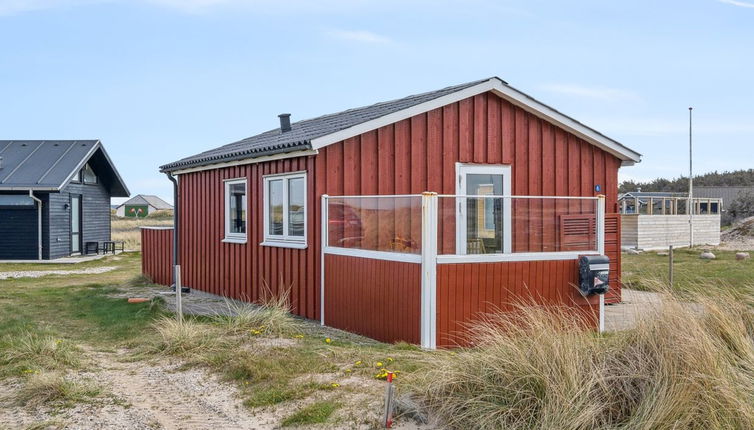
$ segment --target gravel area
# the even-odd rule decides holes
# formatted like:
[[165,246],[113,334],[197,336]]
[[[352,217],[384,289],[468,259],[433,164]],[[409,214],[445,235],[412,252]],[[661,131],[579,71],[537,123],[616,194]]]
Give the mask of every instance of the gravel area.
[[68,270],[57,270],[35,271],[24,271],[0,272],[0,280],[15,278],[38,278],[43,276],[54,275],[92,274],[99,274],[111,271],[116,269],[116,266],[104,266],[95,268]]

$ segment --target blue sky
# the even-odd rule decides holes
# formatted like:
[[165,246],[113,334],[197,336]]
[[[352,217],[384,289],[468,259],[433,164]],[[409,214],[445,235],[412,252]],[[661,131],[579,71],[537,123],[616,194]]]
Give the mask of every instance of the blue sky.
[[158,170],[158,165],[276,127],[278,112],[291,112],[293,121],[494,75],[644,154],[642,164],[620,170],[622,178],[645,179],[687,173],[687,107],[695,107],[695,172],[754,168],[754,0],[564,1],[323,0],[318,2],[303,0],[0,0],[0,134],[2,139],[102,139],[133,193],[149,193],[172,199],[170,184]]

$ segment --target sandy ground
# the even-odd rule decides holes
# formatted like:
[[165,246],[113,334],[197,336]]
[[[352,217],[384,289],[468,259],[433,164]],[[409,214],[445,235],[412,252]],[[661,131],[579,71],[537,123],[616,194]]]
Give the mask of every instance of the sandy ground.
[[[62,428],[73,429],[261,429],[274,428],[275,415],[253,414],[242,406],[236,388],[199,369],[178,370],[178,363],[161,363],[129,362],[125,352],[91,352],[87,354],[90,361],[88,371],[75,374],[69,377],[93,380],[104,389],[104,394],[90,403],[81,403],[71,408],[44,407],[34,410],[17,406],[6,400],[4,404],[0,404],[0,421],[10,429],[20,429],[33,424],[47,421],[54,422]],[[12,382],[1,388],[7,393],[18,389],[18,382]]]
[[85,269],[63,270],[30,271],[0,272],[0,280],[15,278],[38,278],[43,276],[52,275],[90,274],[100,274],[114,270],[118,267],[112,266],[106,266],[102,267],[90,268]]
[[731,251],[754,251],[754,237],[746,237],[742,238],[738,238],[734,240],[728,240],[713,248],[724,250]]
[[[52,429],[104,429],[127,430],[159,429],[176,430],[275,429],[282,418],[304,405],[300,403],[280,405],[276,408],[264,408],[252,410],[243,406],[239,390],[231,384],[223,382],[215,375],[198,368],[183,369],[180,362],[166,363],[130,361],[127,351],[108,352],[87,351],[88,363],[87,370],[67,375],[73,380],[91,380],[103,388],[103,394],[90,402],[80,403],[73,407],[47,406],[35,409],[23,407],[13,403],[13,393],[20,388],[20,380],[0,381],[0,392],[4,396],[0,401],[0,429],[21,429],[41,423],[49,423]],[[352,397],[355,402],[366,407],[367,411],[350,410],[339,424],[318,428],[370,428],[359,424],[368,415],[377,415],[382,402],[375,402],[371,393],[359,393],[357,389]],[[350,378],[341,382],[343,386],[364,384],[357,378]],[[402,422],[395,429],[414,429],[419,427],[409,422]],[[307,403],[316,399],[307,399]]]

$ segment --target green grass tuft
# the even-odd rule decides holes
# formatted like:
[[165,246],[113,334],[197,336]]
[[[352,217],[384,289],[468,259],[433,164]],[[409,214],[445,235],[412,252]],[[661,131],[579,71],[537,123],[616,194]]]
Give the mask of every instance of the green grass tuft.
[[20,404],[25,406],[36,407],[45,404],[56,402],[63,403],[69,405],[88,401],[102,394],[102,389],[90,381],[84,382],[77,382],[67,379],[58,373],[36,373],[29,376],[24,383],[23,387],[15,394],[15,400]]
[[304,407],[286,418],[281,422],[281,426],[285,427],[298,426],[303,426],[313,424],[318,424],[325,423],[333,413],[339,406],[337,403],[330,401],[320,401]]

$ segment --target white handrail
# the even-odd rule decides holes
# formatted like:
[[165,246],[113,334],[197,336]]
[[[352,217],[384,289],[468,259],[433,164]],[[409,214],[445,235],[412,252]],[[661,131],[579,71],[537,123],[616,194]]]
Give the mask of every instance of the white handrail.
[[438,195],[438,197],[443,198],[495,198],[518,199],[547,199],[580,200],[598,200],[599,197],[581,196],[529,196],[507,195]]

